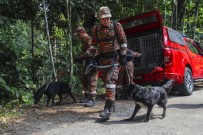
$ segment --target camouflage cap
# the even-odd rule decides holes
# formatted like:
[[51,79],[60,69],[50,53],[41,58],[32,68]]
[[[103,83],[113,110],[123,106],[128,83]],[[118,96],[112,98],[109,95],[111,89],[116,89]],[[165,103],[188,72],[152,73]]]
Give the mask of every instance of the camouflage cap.
[[99,18],[103,18],[112,17],[110,10],[108,7],[102,7],[99,9],[98,16]]
[[84,27],[79,27],[75,30],[77,31],[73,34],[76,35],[83,32],[86,33],[86,31]]

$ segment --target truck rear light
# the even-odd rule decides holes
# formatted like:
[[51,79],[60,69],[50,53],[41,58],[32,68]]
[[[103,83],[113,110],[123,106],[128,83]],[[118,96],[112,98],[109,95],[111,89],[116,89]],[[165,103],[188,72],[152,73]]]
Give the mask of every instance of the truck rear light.
[[172,54],[169,48],[165,48],[164,51],[164,62],[166,67],[172,66],[172,57],[173,59]]

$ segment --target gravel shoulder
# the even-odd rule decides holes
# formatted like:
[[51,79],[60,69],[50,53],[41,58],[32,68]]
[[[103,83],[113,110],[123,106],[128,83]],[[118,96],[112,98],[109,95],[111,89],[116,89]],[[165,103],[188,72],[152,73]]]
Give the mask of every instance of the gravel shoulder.
[[27,114],[19,118],[15,118],[8,122],[4,122],[4,120],[0,119],[0,134],[7,135],[68,135],[106,135],[104,134],[113,135],[136,134],[141,135],[203,135],[203,127],[202,129],[203,121],[203,85],[199,84],[200,85],[196,85],[194,93],[190,96],[182,97],[175,94],[170,94],[168,101],[166,116],[164,119],[161,119],[162,109],[157,106],[155,106],[152,112],[152,117],[148,123],[144,122],[145,116],[147,110],[143,108],[138,113],[132,121],[125,121],[123,120],[131,116],[134,109],[134,102],[124,100],[116,101],[116,112],[112,116],[110,120],[106,122],[98,122],[99,116],[99,112],[103,110],[104,100],[97,100],[96,106],[91,108],[83,107],[81,103],[71,104],[66,104],[61,106],[47,107],[35,108],[31,108],[27,109]]

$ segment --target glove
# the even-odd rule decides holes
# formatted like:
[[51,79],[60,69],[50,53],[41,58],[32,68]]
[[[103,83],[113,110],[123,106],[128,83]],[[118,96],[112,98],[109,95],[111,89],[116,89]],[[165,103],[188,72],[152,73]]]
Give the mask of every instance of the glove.
[[126,55],[120,55],[120,60],[119,58],[120,65],[126,65],[127,63],[127,59]]
[[95,59],[95,57],[86,57],[85,60],[85,65],[91,65],[89,64],[98,65]]
[[132,61],[133,61],[133,57],[134,59],[132,52],[131,51],[127,51],[127,55],[126,58],[127,62]]
[[87,75],[90,71],[95,72],[96,70],[95,66],[94,68],[93,65],[96,66],[97,64],[94,57],[87,57],[85,60],[85,74]]

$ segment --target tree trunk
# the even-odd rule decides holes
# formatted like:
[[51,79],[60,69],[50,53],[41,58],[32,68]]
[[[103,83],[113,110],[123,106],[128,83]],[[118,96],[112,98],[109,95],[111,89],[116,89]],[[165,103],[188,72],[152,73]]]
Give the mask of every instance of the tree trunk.
[[[36,77],[35,76],[35,72],[36,74],[35,70],[34,65],[35,67],[35,54],[34,50],[35,52],[34,48],[35,50],[34,36],[34,24],[35,18],[33,15],[31,18],[31,47],[32,61],[31,65],[32,75],[32,79],[35,84],[37,81]],[[34,12],[33,4],[34,5],[32,0],[31,5],[32,5],[31,12],[31,13],[35,13]]]
[[198,17],[198,13],[200,12],[198,12],[200,1],[201,0],[196,0],[195,5],[194,13],[195,13],[194,28],[193,26],[194,30],[193,28],[194,32],[192,38],[195,38],[196,30],[196,26]]
[[45,0],[43,0],[43,6],[44,12],[44,16],[46,27],[46,31],[48,43],[50,55],[50,57],[52,65],[52,70],[54,75],[55,76],[51,78],[56,78],[57,74],[56,76],[56,72],[53,58],[52,49],[50,38],[49,33],[48,23],[46,11]]
[[31,49],[32,57],[32,79],[35,83],[36,78],[35,80],[35,75],[34,62],[35,58],[34,53],[34,21],[32,16],[31,21],[31,41],[32,45]]
[[178,8],[177,6],[178,18],[178,30],[181,30],[183,26],[183,19],[185,14],[187,1],[185,0],[178,0],[178,6],[177,4]]
[[68,34],[67,32],[68,42],[69,40],[68,44],[69,48],[70,67],[70,77],[69,84],[72,90],[73,90],[73,79],[72,81],[73,75],[73,62],[72,47],[72,31],[71,27],[72,29],[71,22],[71,8],[69,0],[65,0],[66,7],[67,17],[67,26]]

